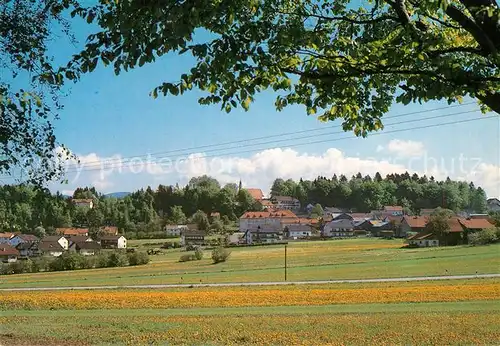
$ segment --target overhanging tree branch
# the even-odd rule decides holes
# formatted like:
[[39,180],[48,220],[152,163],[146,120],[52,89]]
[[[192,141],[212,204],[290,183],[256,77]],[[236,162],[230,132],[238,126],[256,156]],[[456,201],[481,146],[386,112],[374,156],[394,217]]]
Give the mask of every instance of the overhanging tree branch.
[[491,53],[496,54],[497,50],[494,44],[478,25],[474,21],[453,5],[447,6],[446,12],[451,18],[457,22],[474,37],[474,38],[483,48],[485,50]]

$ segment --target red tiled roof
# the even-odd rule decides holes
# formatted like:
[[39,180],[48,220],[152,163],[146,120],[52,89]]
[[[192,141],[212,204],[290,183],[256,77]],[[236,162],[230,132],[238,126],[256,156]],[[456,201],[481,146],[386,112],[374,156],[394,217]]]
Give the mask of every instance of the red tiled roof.
[[212,217],[220,217],[220,213],[218,212],[213,212],[209,215]]
[[298,220],[296,220],[292,223],[297,224],[302,224],[309,225],[318,224],[319,222],[319,220],[318,219],[302,218],[298,218]]
[[57,234],[66,235],[84,235],[88,234],[88,229],[81,228],[56,228],[56,232]]
[[486,229],[494,227],[488,220],[484,219],[459,219],[460,224],[464,227],[468,229]]
[[249,188],[247,189],[246,189],[251,196],[256,200],[262,200],[264,196],[264,195],[261,189],[253,188]]
[[259,201],[262,206],[272,206],[274,205],[271,201],[267,200],[261,200]]
[[118,227],[114,226],[103,226],[105,227],[101,227],[101,229],[105,234],[112,235],[117,235],[118,233]]
[[460,219],[455,217],[453,217],[448,220],[448,224],[450,228],[450,233],[458,233],[463,232],[463,229],[460,222]]
[[15,248],[9,245],[5,244],[0,244],[0,256],[6,256],[19,255],[19,251]]
[[404,219],[408,225],[412,228],[425,228],[428,218],[423,216],[404,216]]
[[275,211],[254,212],[247,212],[242,215],[241,218],[245,219],[262,218],[297,218],[297,217],[292,211],[288,210],[273,210]]
[[0,238],[6,239],[10,239],[14,237],[15,236],[14,233],[6,232],[8,233],[0,233]]

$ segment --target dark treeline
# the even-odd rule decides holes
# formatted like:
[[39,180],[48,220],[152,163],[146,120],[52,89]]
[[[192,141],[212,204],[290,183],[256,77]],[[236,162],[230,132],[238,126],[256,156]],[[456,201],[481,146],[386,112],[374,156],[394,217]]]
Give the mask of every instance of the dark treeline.
[[[93,188],[78,188],[71,197],[79,199],[93,199],[95,203],[93,210],[74,206],[69,199],[59,193],[52,194],[46,189],[37,189],[24,185],[5,185],[0,187],[0,213],[1,231],[14,231],[30,233],[51,233],[58,227],[87,227],[93,230],[105,225],[116,226],[130,238],[137,237],[141,238],[159,236],[163,226],[168,223],[176,224],[190,222],[197,223],[204,229],[218,231],[222,230],[247,210],[260,210],[261,206],[250,195],[247,191],[236,184],[221,186],[217,180],[207,176],[193,178],[185,187],[160,185],[154,190],[150,187],[136,191],[125,197],[119,199],[104,196]],[[419,209],[441,206],[454,210],[472,210],[483,213],[486,209],[486,199],[485,192],[471,183],[452,181],[436,181],[431,177],[403,174],[388,175],[384,179],[378,173],[373,177],[358,174],[349,179],[345,176],[321,177],[311,181],[307,180],[299,181],[276,179],[271,188],[271,196],[281,195],[298,197],[303,207],[310,203],[346,208],[354,211],[363,212],[381,208],[385,205],[401,205],[411,211],[418,213]],[[220,212],[220,220],[210,219],[211,212]]]
[[456,211],[463,210],[473,210],[477,212],[485,212],[487,207],[485,191],[480,187],[475,187],[473,183],[453,181],[448,178],[444,181],[437,181],[432,177],[404,174],[391,174],[383,178],[377,172],[374,177],[368,176],[363,176],[359,173],[349,179],[343,175],[330,177],[319,177],[313,181],[303,180],[299,181],[276,179],[271,188],[271,195],[283,195],[292,196],[300,200],[302,206],[311,203],[319,203],[325,206],[334,206],[360,212],[366,212],[379,209],[386,205],[400,205],[417,214],[420,209],[443,207]]

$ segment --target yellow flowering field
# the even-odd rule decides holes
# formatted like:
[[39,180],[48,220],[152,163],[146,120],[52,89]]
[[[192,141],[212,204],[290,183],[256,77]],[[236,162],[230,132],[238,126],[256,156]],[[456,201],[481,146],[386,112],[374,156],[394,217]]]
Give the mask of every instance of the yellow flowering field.
[[[53,313],[42,317],[22,316],[0,317],[0,324],[8,332],[0,335],[0,345],[94,345],[98,344],[129,345],[337,345],[494,345],[500,344],[500,333],[497,325],[500,314],[493,312],[414,312],[388,313],[315,314],[301,315],[245,315],[169,316],[153,315],[145,316],[101,314],[90,316],[61,316]],[[21,328],[15,327],[23,325],[31,328]]]
[[0,309],[4,310],[21,309],[74,309],[78,310],[95,309],[194,308],[272,306],[294,306],[375,303],[424,302],[448,302],[494,300],[500,296],[500,282],[492,281],[485,282],[475,282],[452,285],[435,282],[426,285],[420,284],[409,284],[398,286],[394,285],[369,287],[358,286],[337,288],[333,286],[274,286],[256,289],[252,287],[238,287],[223,289],[218,288],[173,290],[168,291],[160,290],[109,290],[87,291],[82,290],[66,291],[46,291],[0,292]]

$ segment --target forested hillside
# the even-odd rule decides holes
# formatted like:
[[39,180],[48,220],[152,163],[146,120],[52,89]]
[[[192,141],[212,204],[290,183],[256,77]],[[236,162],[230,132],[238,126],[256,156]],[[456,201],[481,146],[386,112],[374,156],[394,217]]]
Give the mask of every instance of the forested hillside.
[[[228,184],[222,187],[217,180],[206,176],[194,178],[185,187],[160,185],[154,189],[150,187],[136,191],[123,198],[106,197],[93,188],[79,188],[74,193],[73,198],[93,198],[95,203],[95,208],[89,209],[74,206],[69,199],[59,193],[54,195],[47,189],[38,189],[23,185],[5,185],[0,187],[0,219],[2,231],[38,232],[43,228],[49,235],[57,227],[79,226],[95,229],[104,225],[115,225],[129,237],[150,237],[160,234],[162,226],[168,222],[173,223],[193,222],[215,230],[220,230],[248,210],[257,210],[261,208],[245,189],[240,189],[237,184]],[[357,175],[348,179],[344,176],[320,177],[312,181],[304,180],[299,181],[276,179],[271,188],[271,195],[284,195],[297,197],[305,207],[309,203],[319,203],[325,206],[335,206],[361,212],[379,209],[385,205],[401,205],[411,211],[416,212],[422,208],[432,208],[440,206],[455,210],[472,210],[483,213],[486,209],[486,196],[484,191],[470,183],[447,180],[438,182],[431,178],[407,175],[389,175],[383,179],[378,172],[374,177]],[[219,212],[222,220],[208,223],[211,212]]]

